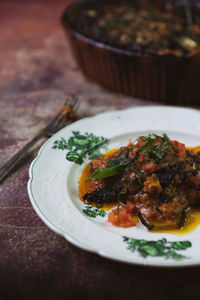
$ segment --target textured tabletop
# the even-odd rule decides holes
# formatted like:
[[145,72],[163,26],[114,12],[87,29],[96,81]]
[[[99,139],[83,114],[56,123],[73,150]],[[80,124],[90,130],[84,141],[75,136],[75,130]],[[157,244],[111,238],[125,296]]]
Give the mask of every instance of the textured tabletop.
[[[106,259],[77,248],[47,228],[34,211],[30,203],[27,193],[28,169],[30,164],[44,140],[43,139],[30,153],[22,164],[15,168],[11,175],[0,185],[0,299],[109,299],[178,299],[189,299],[195,296],[199,289],[199,268],[177,269],[168,269],[148,268],[124,264]],[[84,78],[74,61],[63,31],[60,25],[60,17],[64,8],[69,4],[69,0],[28,1],[24,0],[0,0],[0,154],[0,166],[37,133],[51,118],[62,104],[66,93],[75,93],[80,97],[81,103],[79,111],[82,116],[94,115],[99,112],[114,109],[120,109],[142,105],[152,105],[153,103],[110,92]]]

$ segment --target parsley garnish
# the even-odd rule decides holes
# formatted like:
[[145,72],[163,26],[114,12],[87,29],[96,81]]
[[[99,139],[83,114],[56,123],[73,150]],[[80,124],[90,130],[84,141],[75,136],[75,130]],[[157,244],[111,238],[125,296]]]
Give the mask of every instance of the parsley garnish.
[[[169,151],[173,153],[178,151],[177,150],[175,146],[171,143],[168,137],[165,133],[161,136],[153,133],[146,136],[140,136],[139,138],[143,141],[145,142],[142,146],[138,148],[138,153],[141,152],[145,153],[147,156],[147,160],[155,163],[158,164],[163,160],[168,150]],[[109,167],[105,168],[96,169],[88,178],[89,179],[100,178],[107,178],[115,175],[119,172],[118,171],[122,169],[128,165],[128,161],[126,159],[122,158],[116,158],[116,159],[109,161],[108,162]],[[141,186],[141,180],[140,175],[144,174],[144,171],[140,169],[131,169],[137,174],[137,178]],[[162,165],[162,168],[166,166],[167,166],[167,162]],[[132,147],[137,147],[137,146],[133,144]],[[159,143],[154,143],[159,140]]]
[[123,195],[127,193],[127,188],[126,187],[118,193],[117,199],[117,203],[118,203],[117,207],[118,217],[119,215],[119,210],[121,203],[120,199],[121,195]]
[[[142,152],[146,154],[147,156],[147,160],[151,161],[158,164],[159,163],[162,161],[168,151],[173,152],[171,153],[177,152],[177,150],[175,146],[171,143],[168,137],[165,133],[161,136],[153,133],[146,136],[140,136],[139,138],[144,142],[145,142],[138,150],[138,152]],[[158,144],[154,143],[158,140],[160,140]],[[137,147],[134,145],[133,143],[133,147]]]
[[134,168],[130,169],[136,173],[136,177],[140,185],[142,185],[141,177],[140,176],[144,174],[146,174],[146,172],[144,170],[136,168]]

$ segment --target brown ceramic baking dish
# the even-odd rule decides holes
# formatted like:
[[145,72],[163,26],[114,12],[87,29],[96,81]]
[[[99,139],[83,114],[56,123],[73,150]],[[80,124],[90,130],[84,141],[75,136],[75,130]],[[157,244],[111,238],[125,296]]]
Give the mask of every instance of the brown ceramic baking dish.
[[64,12],[62,18],[62,23],[67,33],[75,59],[84,74],[90,79],[109,89],[134,96],[139,98],[157,101],[164,103],[169,103],[179,105],[187,104],[196,105],[200,103],[200,56],[186,57],[164,56],[139,54],[132,51],[118,48],[90,38],[76,30],[74,24],[74,17],[77,13],[81,13],[81,10],[89,7],[94,8],[99,0],[92,1],[82,1],[71,4]]

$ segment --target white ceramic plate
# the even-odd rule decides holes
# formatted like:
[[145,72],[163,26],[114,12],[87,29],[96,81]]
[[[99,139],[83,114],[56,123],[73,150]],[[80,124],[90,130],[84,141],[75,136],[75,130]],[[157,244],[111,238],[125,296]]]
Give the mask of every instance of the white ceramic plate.
[[[30,167],[30,179],[28,183],[28,193],[32,204],[36,212],[49,228],[61,235],[75,245],[83,249],[97,253],[105,257],[129,263],[156,266],[183,266],[200,264],[200,225],[192,232],[182,236],[164,233],[150,233],[141,224],[131,228],[121,228],[115,227],[107,222],[107,217],[98,216],[95,218],[91,218],[82,213],[86,205],[79,200],[78,195],[78,181],[85,164],[80,166],[70,162],[65,159],[66,151],[52,149],[54,141],[64,137],[67,141],[72,135],[72,131],[78,131],[83,134],[86,132],[92,133],[97,136],[102,136],[111,139],[107,149],[117,148],[128,143],[130,139],[134,139],[141,135],[145,135],[152,132],[159,134],[167,133],[170,138],[179,140],[189,146],[193,146],[200,145],[200,111],[191,109],[156,106],[133,108],[122,111],[113,111],[100,114],[94,117],[83,119],[61,130],[47,141],[40,150],[37,157],[32,163]],[[161,255],[164,253],[168,253],[168,255]]]

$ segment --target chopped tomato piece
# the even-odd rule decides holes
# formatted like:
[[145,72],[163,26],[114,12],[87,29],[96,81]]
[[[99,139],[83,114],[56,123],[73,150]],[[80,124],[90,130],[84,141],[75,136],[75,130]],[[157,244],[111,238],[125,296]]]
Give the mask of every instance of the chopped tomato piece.
[[120,207],[119,209],[117,208],[112,210],[112,211],[114,215],[119,215],[117,214],[123,215],[127,213],[125,207]]
[[186,151],[185,144],[179,142],[175,140],[171,142],[173,143],[172,144],[176,147],[179,157],[184,158],[186,157]]
[[139,159],[140,161],[144,161],[147,157],[147,154],[143,152],[140,152],[139,155]]
[[138,150],[138,148],[134,148],[132,151],[135,156]]
[[108,222],[109,222],[114,225],[117,226],[119,226],[119,219],[118,215],[116,215],[112,212],[111,211],[108,215]]
[[97,158],[93,158],[92,163],[92,165],[94,169],[101,168],[105,168],[105,161],[106,160],[102,159],[102,157],[99,158],[98,156]]
[[137,141],[136,146],[141,147],[143,145],[144,145],[145,142],[140,138],[138,138]]
[[153,172],[154,171],[156,166],[155,163],[151,162],[148,163],[142,166],[142,170],[144,170],[146,172]]
[[134,209],[135,209],[135,205],[130,201],[127,201],[125,208],[126,208],[126,212],[129,213],[133,213]]
[[109,222],[116,226],[127,227],[131,227],[136,225],[133,219],[131,214],[135,206],[129,201],[128,201],[129,203],[127,207],[120,207],[118,210],[117,208],[112,210],[108,215],[108,222]]
[[122,216],[119,216],[119,222],[121,227],[131,227],[136,225],[130,214],[126,214]]
[[186,149],[184,144],[180,143],[179,144],[178,149],[178,153],[180,157],[185,158],[186,156]]
[[191,155],[195,155],[195,151],[192,149],[189,150]]

